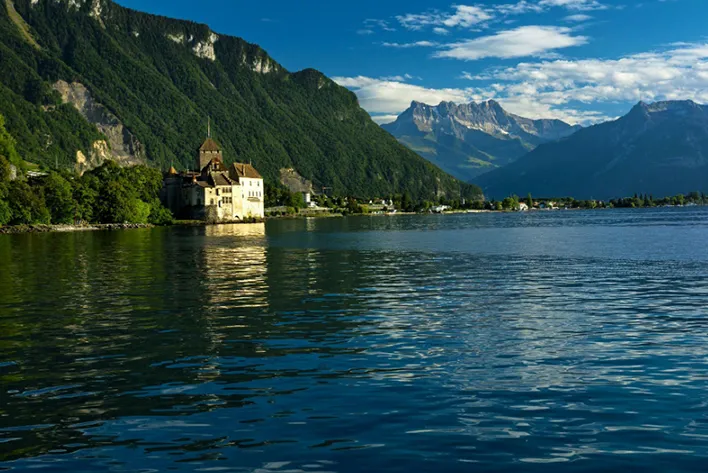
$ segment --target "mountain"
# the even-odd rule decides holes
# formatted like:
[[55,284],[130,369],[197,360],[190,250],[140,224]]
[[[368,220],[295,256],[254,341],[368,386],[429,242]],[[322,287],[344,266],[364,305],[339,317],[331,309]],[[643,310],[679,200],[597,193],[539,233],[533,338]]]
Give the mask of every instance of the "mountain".
[[258,46],[238,38],[217,34],[204,25],[146,14],[127,9],[107,0],[0,0],[0,101],[0,113],[7,118],[6,128],[17,139],[19,152],[25,160],[59,168],[85,170],[111,158],[123,164],[149,163],[162,169],[192,167],[196,150],[206,135],[207,116],[211,117],[212,133],[223,148],[226,161],[252,161],[269,183],[277,182],[282,170],[292,170],[318,187],[328,186],[333,193],[367,198],[407,192],[415,199],[446,197],[480,197],[479,189],[452,178],[396,141],[371,120],[354,94],[313,69],[290,73]]
[[580,128],[558,120],[532,120],[508,113],[496,101],[490,100],[485,102],[457,105],[451,102],[443,102],[436,106],[415,102],[393,122],[381,126],[404,144],[457,178],[468,181],[482,174],[510,163],[542,144],[569,136]]
[[657,197],[708,189],[708,107],[689,101],[668,101],[649,104],[640,102],[626,115],[614,121],[600,124],[579,131],[573,135],[557,142],[545,144],[508,166],[481,176],[476,180],[491,197],[501,198],[511,194],[553,197],[569,196],[585,199],[605,199],[630,196],[636,193],[652,194]]

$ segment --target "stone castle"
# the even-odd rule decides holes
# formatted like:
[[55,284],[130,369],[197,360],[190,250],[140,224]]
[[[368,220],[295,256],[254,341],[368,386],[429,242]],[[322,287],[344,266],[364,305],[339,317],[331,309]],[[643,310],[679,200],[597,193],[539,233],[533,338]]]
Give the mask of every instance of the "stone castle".
[[224,163],[221,147],[214,141],[208,132],[208,136],[198,151],[196,161],[196,170],[179,172],[172,166],[164,176],[163,186],[161,197],[163,204],[178,217],[214,221],[241,221],[248,219],[264,217],[264,187],[263,178],[251,164],[236,162],[227,167]]

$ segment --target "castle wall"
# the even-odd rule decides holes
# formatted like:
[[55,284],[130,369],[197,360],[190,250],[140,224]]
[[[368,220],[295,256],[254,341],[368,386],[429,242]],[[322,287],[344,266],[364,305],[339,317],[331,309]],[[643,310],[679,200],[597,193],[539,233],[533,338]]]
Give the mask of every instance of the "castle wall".
[[263,181],[264,180],[240,177],[239,181],[241,185],[241,194],[243,205],[243,217],[251,217],[264,218],[264,192]]

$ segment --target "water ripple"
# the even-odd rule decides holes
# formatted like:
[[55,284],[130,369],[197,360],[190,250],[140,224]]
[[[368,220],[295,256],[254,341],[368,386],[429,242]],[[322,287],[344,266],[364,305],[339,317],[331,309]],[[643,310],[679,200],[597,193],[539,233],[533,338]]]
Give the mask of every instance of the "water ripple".
[[230,226],[109,233],[0,236],[0,258],[7,263],[0,277],[0,469],[21,470],[45,466],[54,470],[331,472],[380,471],[590,471],[635,468],[644,471],[701,471],[708,457],[708,259],[705,250],[706,210],[655,211],[386,218],[270,222],[266,226]]

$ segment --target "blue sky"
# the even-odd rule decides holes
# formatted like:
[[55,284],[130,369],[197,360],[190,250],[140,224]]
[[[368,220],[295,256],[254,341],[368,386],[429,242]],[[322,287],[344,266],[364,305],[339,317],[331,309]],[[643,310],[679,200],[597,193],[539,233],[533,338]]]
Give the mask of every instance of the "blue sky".
[[388,0],[348,2],[313,0],[262,0],[258,2],[235,0],[119,0],[119,4],[144,11],[205,23],[218,33],[238,36],[260,45],[290,71],[314,67],[357,93],[361,104],[378,122],[390,121],[414,100],[435,104],[443,100],[460,102],[496,99],[511,112],[534,118],[559,118],[572,122],[588,123],[624,115],[638,100],[692,99],[705,104],[708,98],[708,1],[704,0],[510,0],[488,1]]

